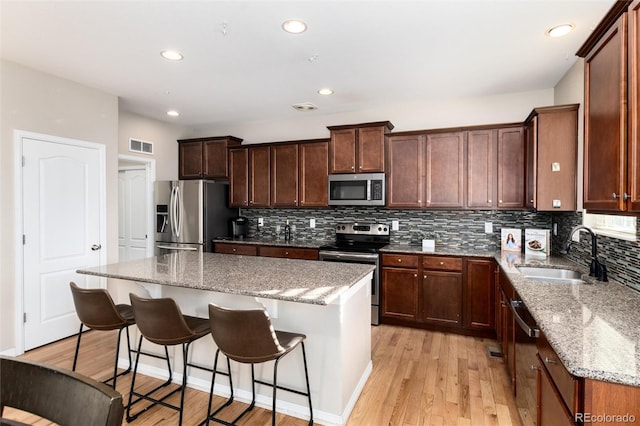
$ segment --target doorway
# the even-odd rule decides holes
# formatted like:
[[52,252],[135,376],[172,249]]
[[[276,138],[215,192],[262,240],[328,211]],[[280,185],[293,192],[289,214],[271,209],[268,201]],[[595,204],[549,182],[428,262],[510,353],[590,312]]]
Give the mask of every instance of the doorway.
[[105,146],[100,144],[16,130],[14,138],[16,157],[16,265],[16,332],[18,353],[40,346],[76,333],[79,325],[69,288],[69,281],[74,281],[86,287],[90,278],[75,274],[76,269],[95,266],[106,263],[106,199]]

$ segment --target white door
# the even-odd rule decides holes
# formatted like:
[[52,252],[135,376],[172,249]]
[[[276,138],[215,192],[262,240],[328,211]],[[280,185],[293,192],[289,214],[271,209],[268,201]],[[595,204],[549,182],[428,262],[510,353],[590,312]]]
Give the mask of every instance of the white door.
[[140,169],[130,170],[119,170],[119,260],[124,261],[145,258],[147,249],[147,197],[146,190],[147,186],[145,169]]
[[22,138],[22,144],[24,160],[22,182],[24,244],[23,249],[24,268],[23,277],[25,325],[24,330],[25,351],[68,336],[77,332],[79,326],[69,286],[70,280],[86,288],[87,277],[75,273],[76,269],[100,265],[101,254],[101,220],[103,220],[100,201],[102,160],[100,149],[26,138]]

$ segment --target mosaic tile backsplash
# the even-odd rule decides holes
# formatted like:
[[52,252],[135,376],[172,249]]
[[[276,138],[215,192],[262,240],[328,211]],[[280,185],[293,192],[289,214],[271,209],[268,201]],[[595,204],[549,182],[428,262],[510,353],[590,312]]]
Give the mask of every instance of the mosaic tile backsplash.
[[[292,227],[292,238],[304,240],[334,240],[334,224],[353,222],[370,222],[383,223],[391,226],[392,220],[399,220],[399,231],[391,231],[391,243],[396,244],[420,244],[419,231],[435,232],[437,244],[453,248],[474,248],[484,250],[498,250],[500,246],[500,236],[501,228],[527,228],[552,229],[553,223],[558,223],[558,236],[552,237],[552,251],[558,256],[561,244],[573,227],[582,223],[582,213],[578,212],[549,213],[543,212],[494,210],[468,211],[401,210],[370,207],[337,207],[330,209],[243,209],[240,214],[250,219],[249,237],[257,237],[284,238],[284,224],[287,219]],[[624,283],[640,291],[640,243],[598,236],[598,247],[600,259],[605,261],[610,278]],[[580,243],[574,242],[568,255],[569,258],[586,266],[590,263],[591,244],[584,233]],[[494,232],[485,234],[485,222],[492,222]],[[311,217],[315,219],[316,227],[311,229],[308,222]],[[258,228],[257,221],[260,216],[264,219],[264,226]]]
[[[436,244],[454,248],[468,247],[491,250],[498,249],[500,244],[500,232],[502,227],[512,227],[551,229],[551,214],[522,211],[451,211],[403,210],[368,207],[338,207],[330,209],[245,209],[240,213],[251,221],[249,237],[268,237],[283,238],[283,230],[286,219],[292,226],[292,238],[305,240],[324,239],[331,240],[335,238],[334,227],[337,223],[362,222],[370,222],[383,223],[391,226],[393,220],[399,220],[399,231],[391,231],[391,243],[396,244],[420,244],[419,231],[435,232],[436,236]],[[494,232],[485,234],[485,222],[492,222]],[[308,221],[312,218],[316,220],[316,228],[310,228]],[[260,216],[264,219],[264,226],[258,228],[257,221]],[[276,232],[279,225],[280,233]]]

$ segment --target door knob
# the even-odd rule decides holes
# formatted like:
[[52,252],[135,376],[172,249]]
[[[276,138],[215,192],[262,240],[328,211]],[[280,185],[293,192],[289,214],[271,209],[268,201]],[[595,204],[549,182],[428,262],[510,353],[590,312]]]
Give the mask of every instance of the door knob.
[[93,251],[97,251],[101,249],[101,245],[99,244],[94,244],[91,246],[91,250]]

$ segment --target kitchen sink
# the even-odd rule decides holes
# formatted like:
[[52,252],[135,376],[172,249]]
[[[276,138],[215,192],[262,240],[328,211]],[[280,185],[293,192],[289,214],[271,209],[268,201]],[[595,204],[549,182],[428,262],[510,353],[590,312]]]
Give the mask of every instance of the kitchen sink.
[[518,269],[524,278],[554,283],[567,284],[584,284],[585,282],[582,278],[582,273],[574,270],[566,269],[549,268],[541,267],[518,267]]

